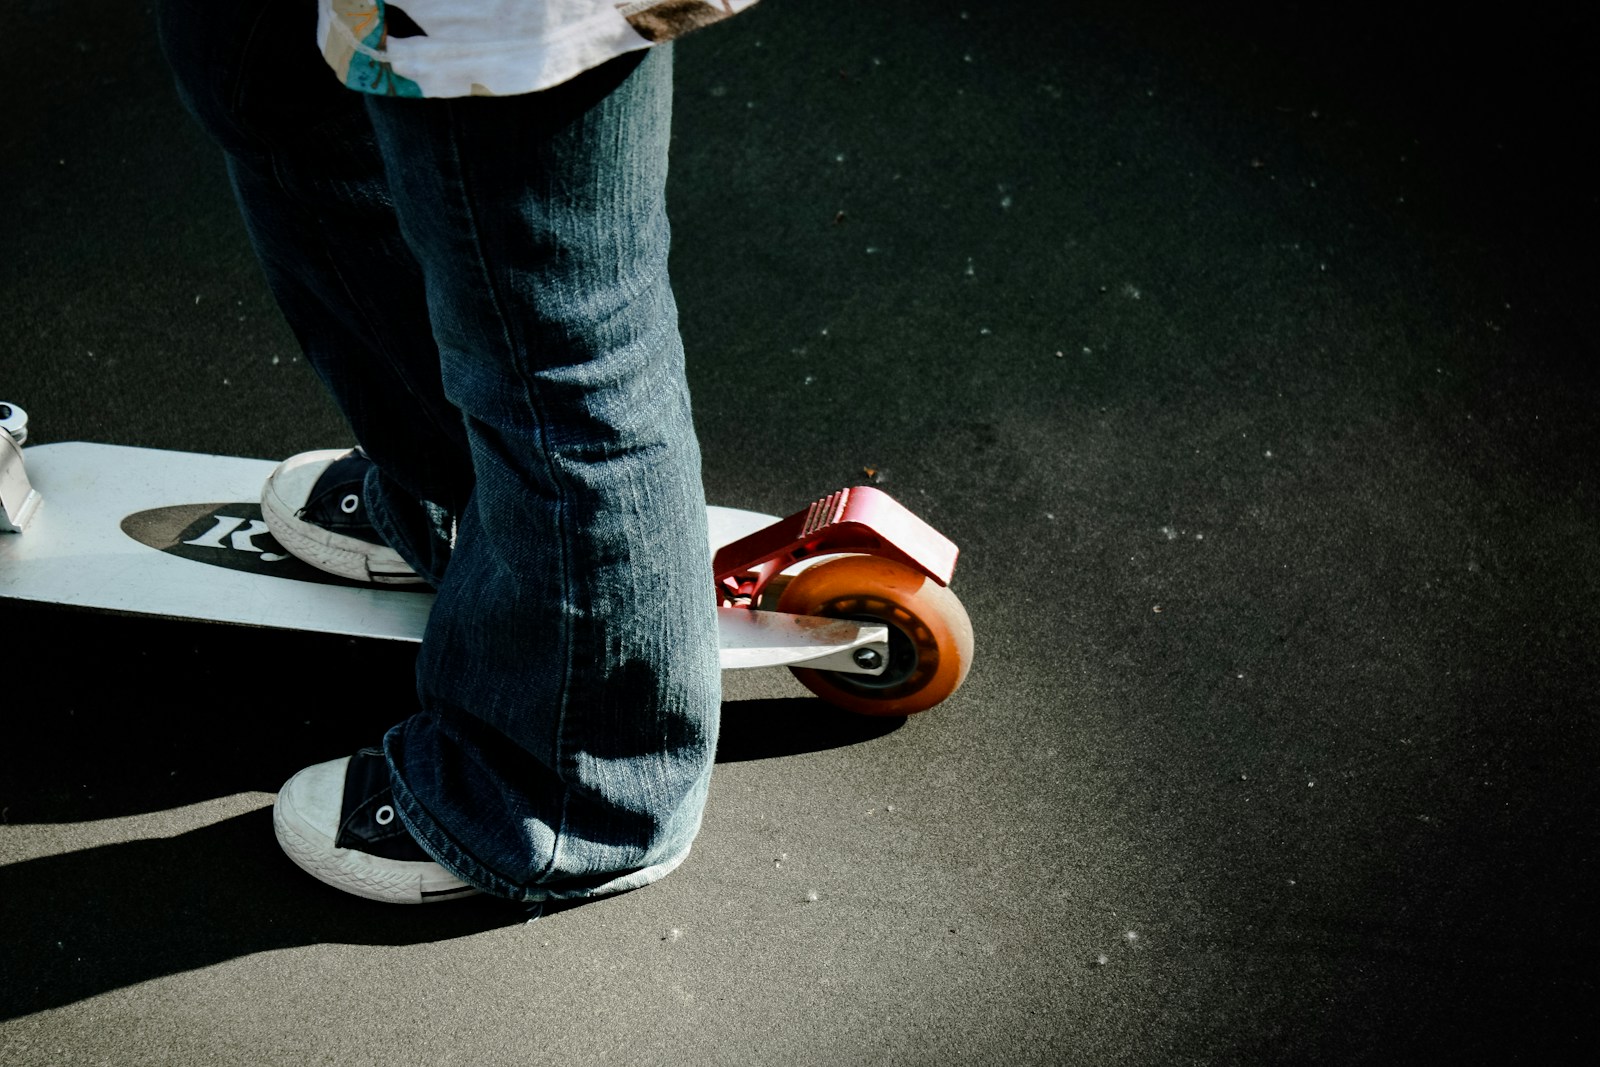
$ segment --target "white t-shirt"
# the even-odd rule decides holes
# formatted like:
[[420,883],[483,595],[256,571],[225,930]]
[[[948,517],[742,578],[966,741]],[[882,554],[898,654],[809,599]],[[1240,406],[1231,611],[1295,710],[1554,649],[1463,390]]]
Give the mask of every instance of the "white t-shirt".
[[441,97],[517,95],[549,88],[624,53],[648,47],[732,15],[754,4],[753,0],[397,0],[320,0],[318,39],[324,56],[345,86],[378,95]]

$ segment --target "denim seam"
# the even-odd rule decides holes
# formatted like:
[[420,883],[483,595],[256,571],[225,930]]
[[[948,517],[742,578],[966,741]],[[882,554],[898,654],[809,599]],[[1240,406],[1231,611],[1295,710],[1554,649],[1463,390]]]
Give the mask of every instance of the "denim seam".
[[492,895],[515,899],[521,891],[519,887],[466,851],[426,808],[397,774],[393,759],[388,757],[386,737],[385,755],[390,768],[391,789],[400,821],[426,853],[437,863],[455,876]]
[[[510,900],[525,902],[592,899],[640,888],[655,882],[679,867],[692,852],[692,842],[661,860],[622,872],[616,872],[606,881],[573,890],[539,888],[535,885],[518,885],[485,865],[463,849],[449,833],[434,820],[421,803],[396,777],[390,760],[395,806],[400,821],[426,853],[448,872],[488,894]],[[425,828],[419,828],[419,818],[426,818],[430,824]]]
[[[516,374],[529,410],[533,413],[540,454],[555,492],[555,511],[561,588],[572,590],[572,558],[568,517],[570,492],[548,446],[548,417],[537,388],[532,388],[518,342],[516,323],[504,312],[505,300],[483,249],[482,230],[460,144],[459,105],[451,101],[445,110],[450,149],[473,249],[506,344],[507,361]],[[564,743],[570,700],[574,653],[570,622],[563,613],[558,613],[559,637],[564,653],[552,742],[551,769],[563,783],[560,816],[553,830],[553,843],[544,867],[530,877],[531,884],[540,882],[559,869],[557,862],[566,833],[569,793],[562,770],[565,762]]]

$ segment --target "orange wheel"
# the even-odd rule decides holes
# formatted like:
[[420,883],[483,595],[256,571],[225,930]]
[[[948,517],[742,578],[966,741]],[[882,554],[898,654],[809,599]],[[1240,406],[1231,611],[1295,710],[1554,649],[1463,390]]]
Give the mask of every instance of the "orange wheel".
[[854,712],[872,715],[907,715],[928,709],[951,695],[963,681],[971,664],[974,643],[970,620],[956,595],[907,565],[874,556],[852,555],[820,563],[801,572],[790,581],[777,602],[777,610],[789,613],[886,623],[889,628],[889,664],[881,676],[854,674],[795,667],[791,671],[802,684],[828,702]]

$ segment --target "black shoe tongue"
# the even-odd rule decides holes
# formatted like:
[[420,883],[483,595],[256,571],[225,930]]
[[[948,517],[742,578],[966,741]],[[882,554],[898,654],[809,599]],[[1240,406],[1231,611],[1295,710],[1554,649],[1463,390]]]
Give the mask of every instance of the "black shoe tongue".
[[350,759],[346,773],[339,831],[335,843],[336,847],[350,849],[387,859],[405,861],[427,861],[431,858],[418,846],[399,818],[394,806],[389,766],[380,749],[363,749]]
[[[370,539],[377,537],[369,523],[363,499],[366,472],[372,467],[371,461],[354,451],[335,460],[322,472],[299,513],[300,517],[320,527]],[[352,496],[355,503],[346,511],[346,504]]]

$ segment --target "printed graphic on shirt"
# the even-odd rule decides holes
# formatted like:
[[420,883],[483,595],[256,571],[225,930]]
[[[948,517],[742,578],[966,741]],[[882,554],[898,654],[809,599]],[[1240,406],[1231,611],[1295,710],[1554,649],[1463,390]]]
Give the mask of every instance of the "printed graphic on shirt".
[[329,34],[324,56],[343,83],[351,88],[376,95],[420,97],[424,94],[416,82],[395,73],[389,61],[354,47],[352,39],[379,55],[385,52],[390,35],[391,16],[398,16],[404,28],[396,36],[422,35],[421,31],[404,12],[381,0],[331,0],[333,15],[349,28],[350,35]]
[[392,96],[456,97],[472,95],[515,95],[549,88],[626,53],[662,43],[740,12],[757,0],[406,0],[320,0],[318,36],[323,56],[345,86],[367,93]]
[[733,15],[746,4],[736,4],[730,0],[638,0],[615,5],[633,29],[652,44],[665,41]]

